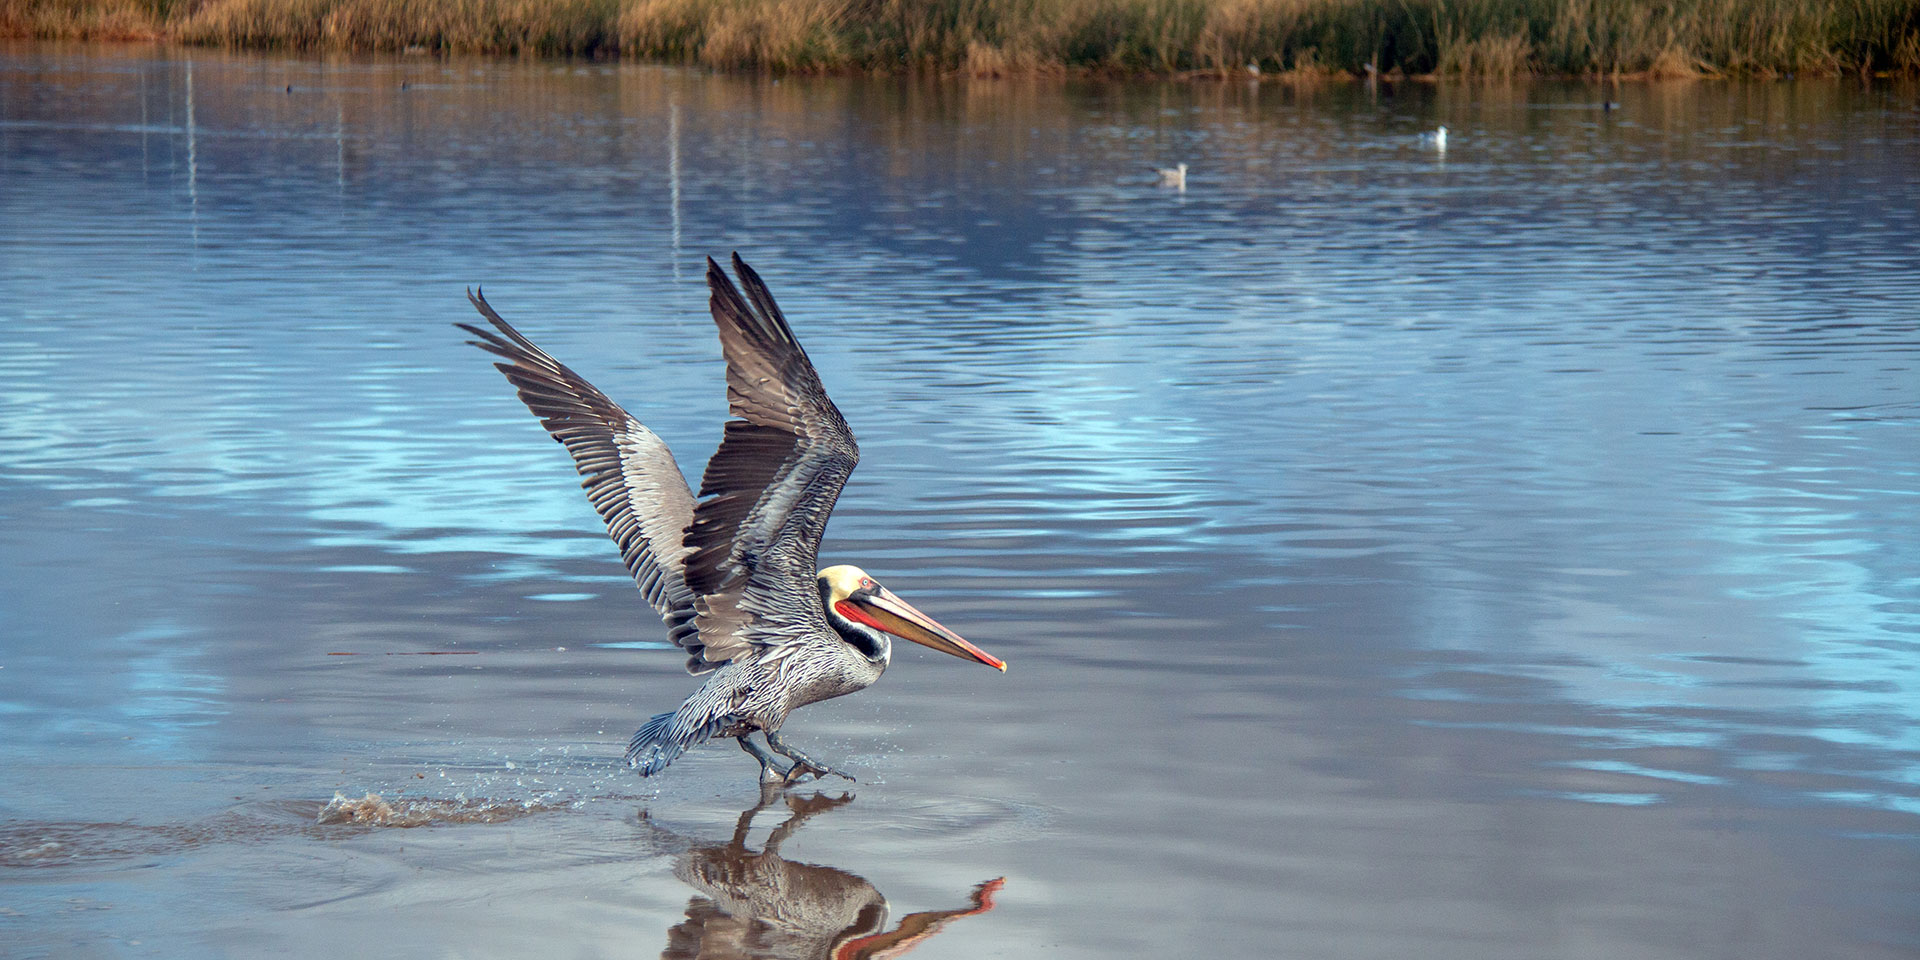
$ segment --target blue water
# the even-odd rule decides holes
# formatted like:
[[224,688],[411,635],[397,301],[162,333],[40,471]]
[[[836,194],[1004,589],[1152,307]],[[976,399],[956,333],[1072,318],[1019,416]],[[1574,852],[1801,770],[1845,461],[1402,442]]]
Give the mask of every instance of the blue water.
[[[656,67],[414,58],[351,61],[13,43],[0,48],[0,754],[0,882],[12,888],[0,932],[28,955],[338,955],[338,948],[541,949],[560,922],[582,955],[662,942],[712,893],[686,877],[753,805],[750,760],[719,744],[642,783],[617,766],[625,735],[692,689],[553,445],[459,332],[467,286],[659,432],[696,476],[726,413],[702,261],[737,249],[765,275],[863,446],[822,557],[855,562],[1013,666],[1005,677],[911,650],[871,692],[797,713],[788,735],[863,777],[856,801],[760,812],[759,831],[794,815],[794,856],[892,896],[895,915],[961,908],[982,883],[1005,876],[993,910],[956,919],[915,956],[1271,955],[1693,956],[1712,943],[1748,956],[1899,956],[1920,940],[1920,122],[1909,86],[1847,82],[1637,85],[1600,93],[1583,85],[1335,87],[732,78]],[[544,805],[529,817],[401,831],[313,825],[333,792]],[[1191,163],[1185,191],[1157,187],[1151,166]],[[1451,128],[1444,155],[1415,141],[1438,122]]]

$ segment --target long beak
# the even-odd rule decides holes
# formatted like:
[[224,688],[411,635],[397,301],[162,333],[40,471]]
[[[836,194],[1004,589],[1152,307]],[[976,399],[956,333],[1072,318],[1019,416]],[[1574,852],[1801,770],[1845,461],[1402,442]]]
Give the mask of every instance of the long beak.
[[873,619],[874,625],[887,632],[948,654],[982,663],[1004,672],[1006,668],[1005,662],[981,650],[883,587],[879,587],[869,596],[853,602]]

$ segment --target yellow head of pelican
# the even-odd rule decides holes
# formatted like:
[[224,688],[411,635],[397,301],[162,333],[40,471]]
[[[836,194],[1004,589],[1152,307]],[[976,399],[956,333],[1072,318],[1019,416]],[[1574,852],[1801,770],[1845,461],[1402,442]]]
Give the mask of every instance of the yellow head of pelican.
[[861,568],[851,565],[836,565],[820,570],[819,575],[824,600],[829,610],[845,620],[888,633],[958,657],[977,661],[1004,672],[1007,664],[980,649],[918,610],[876,582]]

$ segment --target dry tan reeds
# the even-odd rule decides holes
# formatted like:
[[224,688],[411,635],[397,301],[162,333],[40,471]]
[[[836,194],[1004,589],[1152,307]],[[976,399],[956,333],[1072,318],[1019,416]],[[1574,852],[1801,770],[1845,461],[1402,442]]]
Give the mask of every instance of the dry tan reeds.
[[795,71],[949,71],[981,76],[1035,75],[1073,70],[1198,75],[1246,75],[1252,63],[1262,78],[1312,82],[1376,67],[1381,73],[1510,76],[1530,73],[1670,76],[1820,74],[1861,71],[1920,72],[1920,4],[1910,0],[1584,0],[0,0],[0,35],[112,39],[149,38],[218,45],[628,56],[729,68]]
[[1532,63],[1533,45],[1528,37],[1519,33],[1472,36],[1462,30],[1455,30],[1440,38],[1437,72],[1451,75],[1485,77],[1513,77],[1533,72]]
[[44,38],[49,39],[156,40],[165,37],[165,19],[149,4],[124,0],[109,2],[58,2],[54,0],[0,0],[0,37]]
[[821,70],[846,66],[853,56],[847,38],[851,5],[839,0],[633,0],[619,13],[617,34],[621,50],[646,50],[646,56],[734,69],[773,66],[787,70]]
[[171,35],[182,42],[215,45],[350,49],[400,49],[415,47],[454,52],[577,54],[611,48],[619,0],[206,0],[172,25]]

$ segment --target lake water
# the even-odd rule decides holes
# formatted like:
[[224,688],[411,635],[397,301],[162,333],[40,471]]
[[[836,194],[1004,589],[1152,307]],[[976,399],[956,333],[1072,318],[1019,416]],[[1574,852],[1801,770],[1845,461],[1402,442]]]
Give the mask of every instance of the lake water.
[[[1920,119],[1914,86],[1836,82],[1398,87],[744,78],[646,66],[469,60],[329,59],[16,43],[0,47],[0,949],[16,957],[745,956],[1088,957],[1914,957],[1920,938]],[[738,250],[765,275],[863,444],[822,558],[855,563],[1012,666],[1006,676],[907,644],[874,689],[796,713],[791,741],[859,776],[760,802],[749,757],[714,743],[643,782],[619,763],[626,736],[693,689],[554,445],[459,332],[467,286],[656,429],[697,473],[726,413],[701,259]],[[1149,167],[1190,162],[1185,191],[1159,188]],[[1449,150],[1422,150],[1415,134],[1444,122]]]

